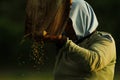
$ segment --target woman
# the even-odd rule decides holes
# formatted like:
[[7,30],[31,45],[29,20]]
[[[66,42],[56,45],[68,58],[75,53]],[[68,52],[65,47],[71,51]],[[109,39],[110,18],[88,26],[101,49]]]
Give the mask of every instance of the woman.
[[70,19],[66,28],[63,34],[65,36],[59,35],[61,36],[49,36],[48,34],[44,34],[44,38],[47,39],[49,38],[49,40],[58,42],[56,43],[59,44],[60,44],[60,49],[56,59],[55,67],[54,72],[55,76],[55,80],[113,80],[114,76],[114,71],[116,60],[116,53],[115,44],[114,40],[110,34],[105,32],[96,31],[96,29],[98,26],[98,22],[94,12],[92,8],[86,1],[82,0],[73,0],[72,2],[70,14]]

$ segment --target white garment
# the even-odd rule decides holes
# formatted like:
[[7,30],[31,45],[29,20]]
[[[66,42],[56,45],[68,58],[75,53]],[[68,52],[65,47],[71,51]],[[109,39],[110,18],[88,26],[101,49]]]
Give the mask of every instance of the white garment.
[[72,21],[73,27],[74,30],[78,39],[82,38],[90,34],[97,28],[98,24],[98,22],[95,14],[92,8],[86,1],[82,0],[73,0],[72,3],[71,7],[70,14],[69,16]]

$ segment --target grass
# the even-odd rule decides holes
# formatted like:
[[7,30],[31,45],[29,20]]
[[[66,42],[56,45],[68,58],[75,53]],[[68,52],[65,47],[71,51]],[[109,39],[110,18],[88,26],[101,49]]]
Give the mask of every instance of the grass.
[[2,72],[4,73],[0,73],[0,80],[53,80],[53,77],[52,72]]
[[[37,72],[23,71],[11,71],[9,72],[0,72],[0,80],[53,80],[53,75],[52,71],[50,72],[51,71],[47,72]],[[114,80],[120,80],[120,73],[118,72],[116,72],[115,75]]]

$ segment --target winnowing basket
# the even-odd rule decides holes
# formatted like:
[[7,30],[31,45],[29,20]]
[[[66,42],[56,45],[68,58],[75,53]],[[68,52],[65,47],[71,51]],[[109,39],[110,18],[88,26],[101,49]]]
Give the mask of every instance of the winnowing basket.
[[39,36],[44,30],[48,32],[49,35],[57,35],[55,36],[62,34],[62,33],[64,30],[67,23],[67,21],[69,17],[69,13],[70,5],[69,0],[27,0],[26,11],[25,29],[25,34],[26,38],[28,36],[32,37]]

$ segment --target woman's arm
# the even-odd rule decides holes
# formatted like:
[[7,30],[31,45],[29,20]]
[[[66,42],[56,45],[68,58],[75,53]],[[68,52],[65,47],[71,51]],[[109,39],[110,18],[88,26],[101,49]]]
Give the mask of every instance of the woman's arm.
[[90,46],[89,49],[86,49],[79,46],[74,43],[70,40],[68,40],[65,47],[67,48],[69,52],[68,55],[71,59],[72,60],[78,63],[81,63],[80,66],[84,64],[83,63],[86,64],[88,66],[89,66],[90,71],[97,71],[103,68],[109,64],[113,59],[114,56],[115,58],[115,45],[114,41],[111,41],[105,38],[103,38],[99,40],[93,43],[94,44]]

